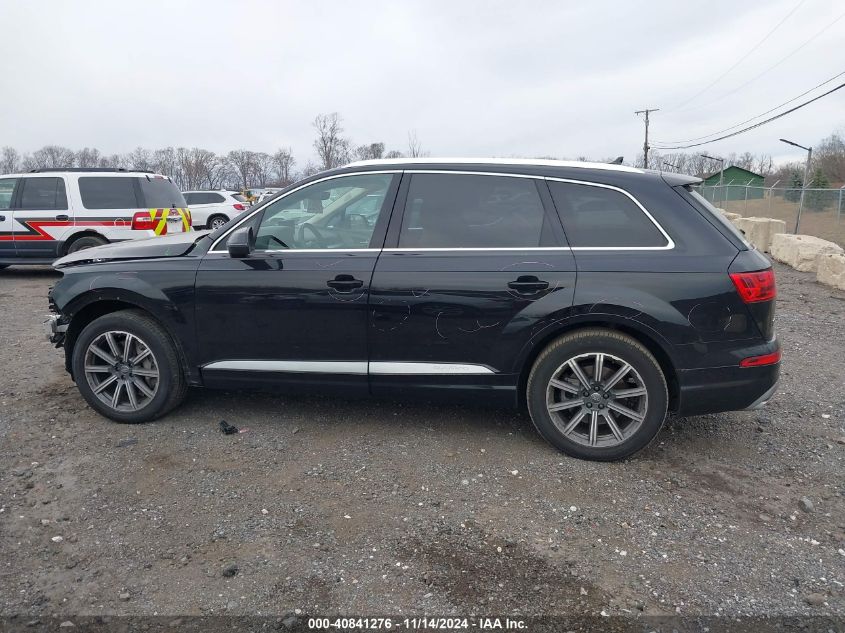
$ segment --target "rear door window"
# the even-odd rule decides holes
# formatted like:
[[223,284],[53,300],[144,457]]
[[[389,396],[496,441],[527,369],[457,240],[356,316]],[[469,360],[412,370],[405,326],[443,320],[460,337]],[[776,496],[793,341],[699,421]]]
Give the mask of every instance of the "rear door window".
[[534,179],[500,176],[452,174],[413,174],[409,188],[398,243],[399,248],[527,248],[558,245],[547,217]]
[[67,210],[68,208],[64,179],[57,177],[32,177],[22,179],[22,190],[17,208],[24,210]]
[[87,209],[126,209],[139,208],[143,207],[136,194],[135,182],[138,178],[130,177],[104,177],[82,176],[79,180],[79,188],[83,206]]
[[548,181],[554,203],[561,217],[568,240],[572,247],[614,248],[655,248],[666,247],[669,243],[665,235],[633,199],[621,191],[601,186],[554,181]]

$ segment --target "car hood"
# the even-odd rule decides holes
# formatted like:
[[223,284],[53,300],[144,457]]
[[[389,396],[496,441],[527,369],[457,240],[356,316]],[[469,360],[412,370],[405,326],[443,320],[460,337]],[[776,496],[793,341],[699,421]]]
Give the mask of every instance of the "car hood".
[[193,249],[196,243],[205,237],[211,231],[191,231],[171,235],[114,243],[82,250],[65,256],[54,262],[53,266],[58,269],[71,266],[109,261],[174,257],[185,255]]

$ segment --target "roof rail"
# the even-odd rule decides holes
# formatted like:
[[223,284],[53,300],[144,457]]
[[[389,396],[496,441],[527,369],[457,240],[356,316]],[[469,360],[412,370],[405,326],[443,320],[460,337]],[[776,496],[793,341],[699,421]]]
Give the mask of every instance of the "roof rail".
[[145,173],[156,173],[152,171],[136,169],[129,169],[120,167],[116,168],[105,167],[91,168],[38,168],[30,170],[30,173],[63,172],[122,172]]

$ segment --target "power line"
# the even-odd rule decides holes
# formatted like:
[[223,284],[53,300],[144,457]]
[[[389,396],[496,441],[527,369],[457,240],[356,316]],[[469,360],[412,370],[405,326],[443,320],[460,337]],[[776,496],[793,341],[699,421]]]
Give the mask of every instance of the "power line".
[[684,145],[654,148],[663,150],[672,149],[686,149],[707,144],[735,136],[756,128],[760,127],[806,106],[845,87],[845,82],[830,90],[790,109],[767,119],[732,133],[705,141]]
[[845,70],[809,89],[802,93],[764,112],[724,129],[703,136],[682,140],[665,141],[655,140],[655,145],[661,145],[692,142],[708,138],[734,129],[777,110],[784,106],[789,104],[814,91],[822,86],[831,82],[845,74]]
[[797,11],[806,0],[800,0],[796,6],[784,17],[760,40],[727,70],[698,92],[686,100],[670,109],[669,112],[677,110],[681,108],[706,92],[720,81],[735,69],[762,45],[778,28]]
[[688,110],[693,110],[711,106],[734,94],[762,77],[779,66],[784,62],[796,54],[823,34],[843,18],[845,13],[843,13],[825,26],[811,37],[796,48],[769,67],[747,81],[728,92],[707,103],[694,106]]

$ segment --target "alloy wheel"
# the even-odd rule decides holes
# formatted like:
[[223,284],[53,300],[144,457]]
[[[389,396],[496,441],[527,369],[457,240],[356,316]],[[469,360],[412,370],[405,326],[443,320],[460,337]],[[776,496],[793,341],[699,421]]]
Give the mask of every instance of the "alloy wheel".
[[84,361],[84,371],[87,382],[92,391],[102,402],[115,411],[133,412],[144,408],[153,400],[159,388],[160,374],[157,361],[149,346],[136,335],[123,331],[108,331],[96,337],[87,348]]
[[218,217],[213,219],[210,224],[211,230],[216,230],[220,228],[226,224],[227,220]]
[[587,353],[569,359],[554,372],[547,387],[546,405],[554,425],[570,440],[587,447],[607,447],[616,446],[626,441],[635,434],[642,424],[648,412],[648,394],[642,377],[629,363],[614,355],[605,353]]

